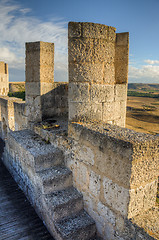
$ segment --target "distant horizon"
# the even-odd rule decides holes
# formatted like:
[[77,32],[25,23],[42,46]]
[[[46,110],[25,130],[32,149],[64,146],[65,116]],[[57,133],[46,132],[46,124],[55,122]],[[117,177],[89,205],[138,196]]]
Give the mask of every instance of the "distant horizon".
[[[139,82],[128,82],[128,84],[148,84],[155,85],[159,85],[159,83],[153,83],[151,82],[152,83],[145,82],[147,83]],[[25,83],[25,79],[24,81],[10,81],[9,79],[9,83],[19,83],[22,82],[20,83]],[[56,82],[69,82],[67,81],[53,81]]]
[[93,22],[115,27],[117,33],[122,32],[129,32],[130,38],[129,61],[129,83],[159,83],[159,49],[158,45],[159,33],[158,29],[159,17],[158,11],[159,7],[159,0],[136,0],[132,1],[120,0],[114,0],[110,1],[106,0],[100,0],[96,1],[88,0],[81,0],[78,3],[72,0],[67,1],[63,0],[57,1],[47,0],[47,5],[45,1],[6,0],[0,0],[0,57],[0,61],[8,62],[9,68],[10,78],[12,82],[24,81],[25,77],[25,42],[43,41],[55,43],[55,71],[54,80],[58,79],[60,81],[68,81],[68,48],[67,44],[68,40],[68,31],[67,26],[69,21],[76,22]]

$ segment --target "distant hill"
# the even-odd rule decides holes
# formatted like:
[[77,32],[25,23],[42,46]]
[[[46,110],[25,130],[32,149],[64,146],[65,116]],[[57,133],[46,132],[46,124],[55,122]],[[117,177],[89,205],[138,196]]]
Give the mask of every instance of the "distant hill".
[[159,90],[159,84],[149,84],[135,83],[129,83],[128,86],[128,90],[133,90],[142,91],[146,91],[149,92],[147,91]]

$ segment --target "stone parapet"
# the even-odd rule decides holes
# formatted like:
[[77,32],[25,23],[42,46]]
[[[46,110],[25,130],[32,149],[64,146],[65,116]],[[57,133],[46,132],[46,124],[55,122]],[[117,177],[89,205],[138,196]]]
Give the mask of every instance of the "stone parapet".
[[54,43],[38,42],[33,42],[29,43],[26,43],[26,82],[25,86],[26,92],[26,111],[28,118],[28,126],[31,126],[34,121],[39,121],[41,120],[43,116],[43,112],[41,99],[42,97],[46,99],[47,99],[47,95],[49,92],[53,90],[54,76]]
[[9,91],[9,77],[8,68],[8,64],[4,63],[5,62],[0,62],[0,95],[3,96],[7,96]]
[[69,121],[78,121],[86,119],[101,121],[125,127],[126,110],[127,90],[128,66],[128,59],[129,37],[128,33],[115,34],[116,29],[105,25],[85,22],[70,22],[68,26],[68,49],[69,71],[69,92],[68,96],[69,108]]
[[128,82],[128,69],[129,51],[129,33],[117,33],[116,36],[115,57],[115,82],[119,84],[126,83]]
[[[99,184],[94,184],[99,187],[98,196],[98,200],[118,212],[122,215],[130,218],[140,213],[149,209],[155,205],[158,177],[159,172],[157,167],[159,159],[158,150],[159,138],[146,134],[135,133],[132,131],[114,126],[103,124],[97,123],[73,123],[69,125],[69,135],[73,137],[77,141],[79,146],[76,150],[77,158],[92,169],[97,178],[100,179]],[[94,161],[90,163],[90,158]],[[89,152],[87,159],[87,152]],[[80,185],[83,189],[84,186]]]
[[119,127],[99,122],[87,122],[69,123],[68,134],[68,138],[65,133],[65,126],[62,119],[55,122],[61,127],[57,130],[53,129],[43,129],[40,125],[36,125],[34,129],[41,137],[63,151],[65,156],[65,165],[72,171],[73,175],[74,186],[83,194],[85,208],[95,220],[99,235],[106,239],[118,240],[119,239],[155,239],[150,236],[155,236],[158,222],[155,223],[155,230],[153,225],[154,221],[149,220],[149,231],[147,231],[146,222],[146,218],[143,224],[137,225],[139,221],[139,216],[150,213],[152,219],[152,214],[154,214],[154,220],[158,218],[157,211],[153,210],[155,207],[157,188],[157,179],[159,174],[158,167],[159,156],[158,155],[158,148],[159,138],[153,136],[148,134],[139,133]]
[[106,85],[100,84],[93,84],[85,83],[73,82],[69,84],[69,89],[68,93],[69,97],[69,121],[89,120],[88,119],[106,122],[112,124],[118,125],[123,127],[125,126],[126,112],[127,87],[127,84]]
[[70,22],[68,28],[68,40],[69,40],[68,44],[69,60],[69,82],[84,82],[104,84],[114,84],[115,80],[115,71],[114,67],[115,51],[115,38],[116,40],[115,28],[100,24],[90,23],[80,23]]

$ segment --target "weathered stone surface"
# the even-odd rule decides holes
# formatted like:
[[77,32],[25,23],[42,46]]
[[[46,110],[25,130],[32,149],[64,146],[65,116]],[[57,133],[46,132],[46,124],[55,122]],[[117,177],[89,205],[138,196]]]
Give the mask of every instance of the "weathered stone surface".
[[129,33],[119,33],[117,34],[116,35],[116,39],[115,56],[115,82],[118,84],[127,83],[128,81],[128,68],[129,50]]
[[69,101],[74,102],[89,102],[90,100],[89,88],[90,88],[88,83],[70,83],[69,86],[69,91],[68,93],[69,97]]
[[0,95],[3,96],[7,96],[9,91],[9,77],[8,68],[8,64],[5,63],[0,61]]
[[96,103],[103,102],[103,103],[106,102],[113,102],[114,100],[114,86],[110,85],[98,84],[92,84],[90,87],[91,101]]
[[28,122],[29,126],[32,122],[41,120],[43,112],[41,102],[41,97],[43,94],[43,99],[49,97],[46,94],[51,91],[52,91],[53,87],[54,77],[54,44],[52,43],[40,42],[33,42],[31,43],[26,43],[26,113],[28,118]]
[[[115,104],[105,104],[105,102],[117,101],[124,102],[126,105],[127,94],[124,83],[126,83],[128,64],[128,42],[129,38],[127,33],[119,35],[115,33],[115,28],[104,25],[91,23],[80,23],[70,22],[68,26],[68,48],[69,70],[69,82],[70,86],[69,107],[69,121],[79,121],[82,119],[99,120],[125,127],[125,111],[123,110],[121,104],[118,110],[118,114],[116,114]],[[83,96],[79,97],[79,92],[81,95],[85,83],[88,89]],[[74,92],[74,98],[75,104],[71,104],[72,98]],[[121,85],[121,89],[116,85],[117,83]],[[86,101],[90,103],[86,105]],[[76,85],[78,88],[74,89]],[[81,83],[78,86],[77,83]],[[79,109],[76,112],[75,109]],[[120,79],[122,75],[122,80]]]
[[83,199],[82,194],[78,192],[75,188],[71,186],[71,187],[65,189],[60,191],[59,190],[46,195],[45,195],[43,200],[46,208],[49,213],[53,218],[55,221],[59,221],[61,219],[71,216],[72,214],[76,214],[83,209]]

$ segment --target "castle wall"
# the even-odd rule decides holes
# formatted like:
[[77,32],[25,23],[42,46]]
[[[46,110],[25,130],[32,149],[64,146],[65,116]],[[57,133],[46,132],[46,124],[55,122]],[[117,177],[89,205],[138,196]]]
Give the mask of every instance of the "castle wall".
[[54,77],[54,44],[52,43],[40,42],[33,42],[31,43],[26,43],[26,81],[25,85],[26,93],[26,111],[28,118],[28,124],[30,124],[36,121],[41,121],[43,112],[41,100],[41,96],[43,96],[43,100],[45,99],[45,95],[53,89]]
[[[4,97],[0,98],[1,137],[5,140],[8,132],[28,128],[44,118],[50,118],[54,116],[66,116],[69,112],[69,126],[68,137],[65,130],[63,135],[61,124],[59,131],[53,129],[45,130],[38,126],[33,128],[43,139],[62,150],[65,156],[65,165],[72,170],[74,184],[83,194],[85,202],[85,208],[95,220],[99,234],[105,239],[150,239],[137,229],[130,221],[136,216],[154,207],[156,198],[158,175],[158,165],[159,155],[158,151],[159,139],[150,135],[137,133],[130,130],[107,124],[108,123],[125,127],[127,88],[129,39],[128,33],[115,34],[115,28],[99,24],[87,23],[70,23],[69,24],[69,83],[54,83],[53,71],[54,65],[54,44],[41,42],[26,43],[26,104],[20,99]],[[11,171],[13,170],[16,179],[17,171],[23,181],[23,187],[28,186],[24,191],[30,191],[31,201],[35,198],[34,193],[34,187],[30,184],[32,180],[38,181],[34,177],[34,169],[26,162],[27,156],[26,151],[22,152],[26,156],[25,161],[17,158],[21,153],[21,142],[16,145],[17,134],[8,134],[8,144],[6,148],[6,160]],[[84,123],[80,120],[92,120]]]
[[58,82],[54,82],[53,86],[51,91],[43,95],[42,95],[41,99],[42,111],[42,117],[43,119],[55,117],[67,117],[68,115],[68,83]]
[[27,123],[26,108],[25,101],[20,102],[16,102],[15,100],[14,105],[14,117],[15,131],[24,130],[22,129],[27,129]]
[[[126,110],[125,112],[127,95],[127,72],[122,70],[121,67],[124,61],[124,66],[128,71],[128,59],[129,37],[128,33],[121,34],[119,35],[115,33],[115,28],[100,24],[70,22],[68,28],[68,45],[69,67],[69,121],[78,121],[81,119],[89,119],[102,121],[125,127]],[[119,73],[121,69],[122,73]]]
[[1,97],[0,100],[0,135],[3,139],[7,137],[7,135],[10,130],[15,131],[25,129],[27,128],[27,117],[25,111],[25,102],[18,98],[10,97]]
[[0,62],[0,95],[2,96],[6,96],[8,95],[9,87],[9,77],[8,68],[8,64],[4,63],[5,62]]
[[55,146],[63,150],[65,155],[65,163],[68,168],[72,170],[73,174],[74,186],[83,194],[84,200],[85,208],[95,221],[99,234],[105,239],[153,239],[141,229],[135,225],[135,217],[144,213],[148,210],[155,209],[158,175],[158,160],[159,162],[158,148],[159,138],[146,134],[138,133],[131,130],[125,129],[115,126],[98,122],[89,122],[85,123],[69,123],[69,138],[60,136],[56,131],[47,131],[37,126],[33,129],[44,139],[51,142]]
[[115,82],[118,84],[123,84],[128,82],[128,70],[129,52],[129,34],[127,33],[118,33],[116,34],[115,51]]

